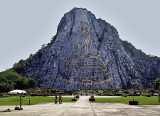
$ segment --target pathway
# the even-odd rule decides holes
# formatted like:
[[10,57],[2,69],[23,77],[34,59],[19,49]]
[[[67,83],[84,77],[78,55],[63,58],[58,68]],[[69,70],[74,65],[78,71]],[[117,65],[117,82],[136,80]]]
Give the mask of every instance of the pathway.
[[89,99],[89,96],[80,96],[79,100],[75,103],[69,108],[64,112],[62,112],[64,113],[60,115],[65,116],[75,116],[76,113],[76,116],[96,116],[93,108],[91,103],[90,103],[88,99]]
[[[49,103],[33,105],[28,106],[30,105],[21,106],[25,109],[21,111],[18,111],[14,110],[14,107],[16,106],[0,106],[0,116],[143,116],[160,116],[160,105],[147,105],[143,106],[141,105],[137,106],[133,106],[125,104],[119,103],[90,103],[88,99],[90,97],[88,96],[80,96],[80,98],[77,102],[73,103],[67,103],[59,104]],[[1,112],[8,108],[9,108],[13,111],[9,112]]]

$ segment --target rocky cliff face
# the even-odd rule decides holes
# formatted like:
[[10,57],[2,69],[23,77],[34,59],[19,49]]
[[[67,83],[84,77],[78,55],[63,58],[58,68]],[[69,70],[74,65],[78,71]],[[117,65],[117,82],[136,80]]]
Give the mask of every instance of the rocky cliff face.
[[91,12],[84,9],[78,8],[74,8],[69,12],[65,14],[63,18],[62,18],[58,27],[56,36],[53,38],[52,42],[45,46],[34,55],[29,61],[23,74],[28,77],[34,77],[38,82],[40,86],[47,87],[51,87],[61,89],[69,89],[92,88],[128,88],[135,87],[140,88],[143,86],[151,86],[154,79],[160,76],[160,59],[157,57],[151,57],[144,54],[144,53],[137,49],[129,43],[120,39],[117,30],[112,26],[103,20],[101,19],[97,19]]

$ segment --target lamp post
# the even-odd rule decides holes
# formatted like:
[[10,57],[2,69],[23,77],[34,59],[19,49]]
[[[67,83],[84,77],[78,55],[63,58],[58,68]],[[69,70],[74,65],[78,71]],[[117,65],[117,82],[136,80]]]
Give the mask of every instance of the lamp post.
[[22,109],[21,104],[22,103],[21,100],[22,94],[20,94],[20,109]]
[[31,92],[29,88],[27,93],[29,98],[29,106],[30,104],[30,96]]
[[30,104],[30,94],[29,96],[29,106]]
[[21,93],[20,94],[20,108],[17,110],[23,110],[22,105],[22,96],[23,92]]
[[22,93],[18,93],[20,94],[20,107],[15,107],[15,110],[23,110],[22,105]]

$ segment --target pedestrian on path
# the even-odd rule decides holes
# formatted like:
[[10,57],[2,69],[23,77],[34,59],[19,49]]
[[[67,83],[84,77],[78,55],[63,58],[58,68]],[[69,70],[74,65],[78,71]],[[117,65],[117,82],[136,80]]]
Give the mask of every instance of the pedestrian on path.
[[57,93],[55,96],[55,104],[57,104]]
[[59,98],[59,104],[62,104],[62,95],[60,93]]

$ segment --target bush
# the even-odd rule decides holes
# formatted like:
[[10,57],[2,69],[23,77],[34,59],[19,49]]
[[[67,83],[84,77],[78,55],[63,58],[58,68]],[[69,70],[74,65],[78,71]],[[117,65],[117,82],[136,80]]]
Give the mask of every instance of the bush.
[[146,95],[147,97],[151,97],[151,95]]
[[0,93],[0,97],[4,96],[3,95],[3,93]]
[[91,96],[91,98],[94,98],[94,96]]
[[72,100],[73,101],[77,101],[74,97]]
[[89,98],[89,101],[95,101],[95,98]]
[[122,96],[122,93],[116,93],[113,95],[118,96]]
[[129,101],[129,105],[138,105],[138,101],[136,101],[132,100],[134,101]]
[[127,95],[123,95],[123,97],[127,97]]
[[94,96],[90,96],[89,101],[95,101],[95,100]]
[[34,93],[29,96],[49,96],[49,94],[43,93]]
[[79,98],[79,96],[77,96],[74,98]]
[[140,96],[140,94],[130,94],[127,96]]

